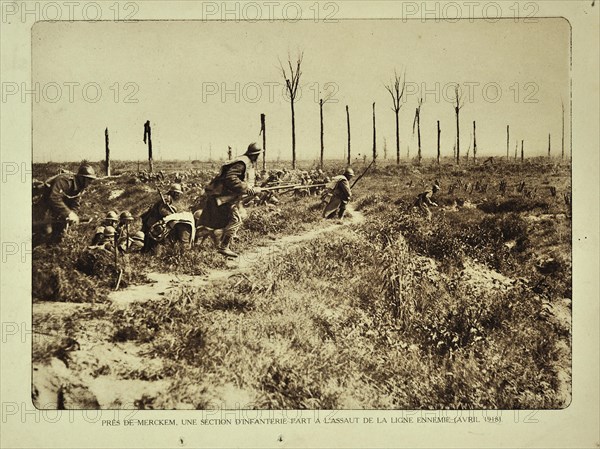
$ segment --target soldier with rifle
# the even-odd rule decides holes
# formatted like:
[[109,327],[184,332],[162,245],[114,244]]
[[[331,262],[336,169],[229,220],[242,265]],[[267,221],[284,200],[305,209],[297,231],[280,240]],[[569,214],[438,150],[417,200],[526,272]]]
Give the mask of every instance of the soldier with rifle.
[[254,186],[255,180],[255,164],[263,150],[257,143],[250,143],[245,154],[223,165],[219,174],[210,183],[206,189],[207,197],[206,204],[196,224],[203,228],[204,233],[211,233],[220,254],[230,257],[237,257],[237,253],[231,250],[230,246],[245,218],[245,210],[242,204],[242,199],[244,195],[254,196],[260,193],[263,189]]
[[348,167],[342,175],[333,177],[328,186],[328,192],[325,199],[327,202],[323,211],[323,218],[329,219],[336,218],[343,219],[347,205],[351,197],[351,187],[349,182],[354,176],[354,172],[352,168]]
[[61,173],[49,179],[40,186],[34,189],[34,193],[40,192],[39,197],[34,200],[33,208],[34,238],[34,246],[45,240],[52,244],[60,243],[70,225],[79,223],[80,219],[76,212],[80,204],[80,196],[96,177],[95,171],[91,165],[84,161],[80,166],[77,173]]

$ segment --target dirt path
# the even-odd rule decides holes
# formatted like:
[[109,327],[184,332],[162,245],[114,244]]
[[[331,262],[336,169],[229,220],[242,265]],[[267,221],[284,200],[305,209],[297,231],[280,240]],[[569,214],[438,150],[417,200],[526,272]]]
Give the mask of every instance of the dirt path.
[[198,276],[151,272],[146,275],[153,283],[133,286],[110,294],[109,298],[115,305],[125,307],[132,302],[141,302],[163,298],[173,293],[178,292],[180,287],[198,288],[248,271],[260,260],[269,259],[286,251],[291,247],[297,244],[314,239],[325,233],[334,231],[347,225],[361,223],[366,219],[359,211],[350,210],[348,218],[343,222],[338,222],[297,235],[288,235],[268,244],[254,248],[241,254],[238,258],[227,262],[227,269],[218,269],[212,270],[206,275]]
[[[110,303],[94,304],[85,303],[81,304],[49,302],[33,303],[34,321],[67,316],[75,312],[88,313],[90,317],[71,339],[63,338],[60,333],[40,335],[37,344],[41,346],[48,344],[59,345],[60,349],[47,362],[33,362],[33,396],[35,405],[42,409],[81,408],[104,409],[133,409],[145,407],[145,402],[163,393],[168,389],[170,382],[156,377],[163,367],[163,360],[147,356],[151,346],[147,343],[115,342],[108,337],[115,332],[113,323],[93,318],[95,310],[114,307],[125,308],[134,303],[161,299],[167,297],[176,299],[182,288],[201,287],[248,271],[260,260],[273,257],[300,243],[311,240],[323,234],[335,231],[350,224],[364,222],[364,217],[360,212],[351,211],[347,220],[326,225],[299,235],[287,236],[266,245],[255,248],[242,254],[235,260],[228,262],[228,269],[213,270],[204,276],[191,276],[152,272],[146,275],[154,282],[135,286],[109,294]],[[230,395],[232,407],[239,400],[240,392],[228,393],[227,386],[215,389],[214,393],[223,402]],[[187,404],[178,404],[176,408],[186,408]]]

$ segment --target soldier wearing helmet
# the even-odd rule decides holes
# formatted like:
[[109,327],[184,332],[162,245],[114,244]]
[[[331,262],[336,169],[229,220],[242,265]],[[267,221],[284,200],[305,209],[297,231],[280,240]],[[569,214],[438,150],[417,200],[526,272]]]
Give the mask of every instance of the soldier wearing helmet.
[[118,225],[119,219],[117,212],[116,212],[112,210],[107,213],[107,214],[102,223],[103,226],[112,226],[114,227]]
[[328,219],[335,218],[343,219],[347,205],[351,198],[351,187],[349,182],[354,176],[354,172],[352,168],[348,167],[344,172],[343,175],[335,176],[330,182],[324,195],[323,201],[326,203],[323,213],[323,217]]
[[432,216],[431,209],[430,211],[429,206],[437,207],[439,205],[432,200],[433,195],[440,190],[439,184],[437,182],[433,184],[431,189],[421,193],[418,195],[413,205],[415,207],[419,209],[425,216],[427,220],[431,220]]
[[42,230],[34,229],[34,233],[43,234],[42,240],[47,240],[51,243],[59,243],[62,239],[69,224],[79,224],[79,217],[76,212],[79,207],[81,195],[96,177],[95,171],[91,165],[84,161],[80,166],[77,173],[61,173],[46,181],[44,191],[39,201],[34,207],[33,213],[34,227],[42,224]]
[[167,216],[178,212],[178,207],[183,195],[183,190],[182,185],[178,183],[173,183],[169,188],[165,196],[161,196],[161,198],[148,209],[145,213],[141,215],[142,223],[142,231],[145,236],[144,252],[154,251],[157,245],[157,241],[152,238],[150,231],[152,226]]
[[[208,195],[206,205],[198,221],[197,225],[213,232],[217,230],[222,236],[213,240],[217,243],[219,253],[229,257],[238,257],[230,248],[231,243],[242,223],[245,213],[241,198],[245,195],[253,196],[261,192],[261,187],[255,187],[255,164],[263,150],[257,143],[251,143],[244,155],[222,166],[220,173],[211,182],[205,191]],[[220,205],[216,204],[219,197],[233,198]]]

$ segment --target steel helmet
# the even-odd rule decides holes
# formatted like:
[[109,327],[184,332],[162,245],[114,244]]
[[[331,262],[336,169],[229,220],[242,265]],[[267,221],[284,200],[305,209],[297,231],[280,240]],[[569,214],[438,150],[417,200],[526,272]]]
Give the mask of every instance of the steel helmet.
[[114,237],[116,232],[115,228],[112,226],[106,226],[104,230],[104,236],[107,237]]
[[112,221],[116,222],[120,219],[119,218],[116,212],[112,210],[108,212],[105,218],[105,221]]
[[181,184],[177,183],[175,183],[171,185],[169,189],[168,194],[174,193],[183,194],[183,192]]
[[133,240],[141,241],[143,242],[145,238],[145,236],[144,232],[140,231],[137,231],[132,237]]
[[87,163],[83,163],[79,168],[77,174],[79,176],[80,176],[92,179],[96,179],[97,177],[95,171],[91,165]]
[[104,234],[105,230],[105,226],[101,226],[97,227],[95,231],[95,235],[102,234]]
[[438,184],[433,184],[432,188],[434,192],[439,191],[440,189],[440,188]]
[[255,142],[252,142],[248,147],[246,152],[246,156],[257,155],[261,154],[263,150],[259,144]]
[[353,177],[355,174],[353,169],[349,167],[345,170],[344,174],[345,176],[349,176]]
[[134,219],[133,215],[128,211],[123,211],[120,215],[120,223],[127,223],[133,221]]

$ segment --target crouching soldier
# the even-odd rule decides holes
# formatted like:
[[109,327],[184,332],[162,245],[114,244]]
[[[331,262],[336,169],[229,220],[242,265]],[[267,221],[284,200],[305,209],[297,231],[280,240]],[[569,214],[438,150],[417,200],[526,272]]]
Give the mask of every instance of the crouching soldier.
[[439,191],[440,189],[439,185],[433,183],[432,189],[426,191],[419,194],[414,202],[413,207],[417,208],[426,216],[427,220],[431,220],[432,214],[428,206],[433,206],[437,207],[439,205],[432,200],[433,195]]
[[145,236],[142,231],[138,231],[130,236],[126,237],[122,237],[119,243],[119,250],[124,253],[131,253],[143,251]]
[[[87,248],[93,250],[104,250],[110,252],[114,251],[114,244],[116,232],[115,228],[112,226],[105,226],[96,229],[96,234],[94,237],[93,244]],[[99,230],[101,228],[102,232],[100,235]]]
[[142,231],[145,237],[143,252],[147,252],[154,251],[158,244],[158,237],[165,237],[155,230],[152,234],[151,231],[155,224],[159,223],[165,217],[177,212],[177,206],[183,194],[182,188],[180,184],[172,184],[164,197],[161,193],[161,198],[148,209],[145,213],[141,215],[142,223]]
[[206,204],[196,223],[200,230],[200,235],[207,235],[211,233],[220,254],[230,257],[238,256],[230,247],[232,240],[236,235],[245,217],[245,210],[242,203],[244,195],[254,196],[261,192],[261,187],[254,187],[255,179],[255,172],[254,165],[263,150],[257,143],[251,143],[244,155],[222,166],[220,173],[211,182],[206,190],[208,195]]
[[61,173],[43,183],[40,198],[33,205],[34,241],[34,246],[44,240],[54,243],[60,243],[66,231],[70,225],[79,223],[79,217],[75,211],[79,208],[80,196],[96,177],[95,171],[89,163],[84,162],[80,166],[76,174],[70,173]]
[[322,198],[322,200],[325,205],[322,216],[327,219],[336,218],[343,219],[347,205],[351,197],[351,187],[349,182],[354,176],[354,172],[352,168],[347,168],[343,175],[333,177],[327,187],[327,189]]

